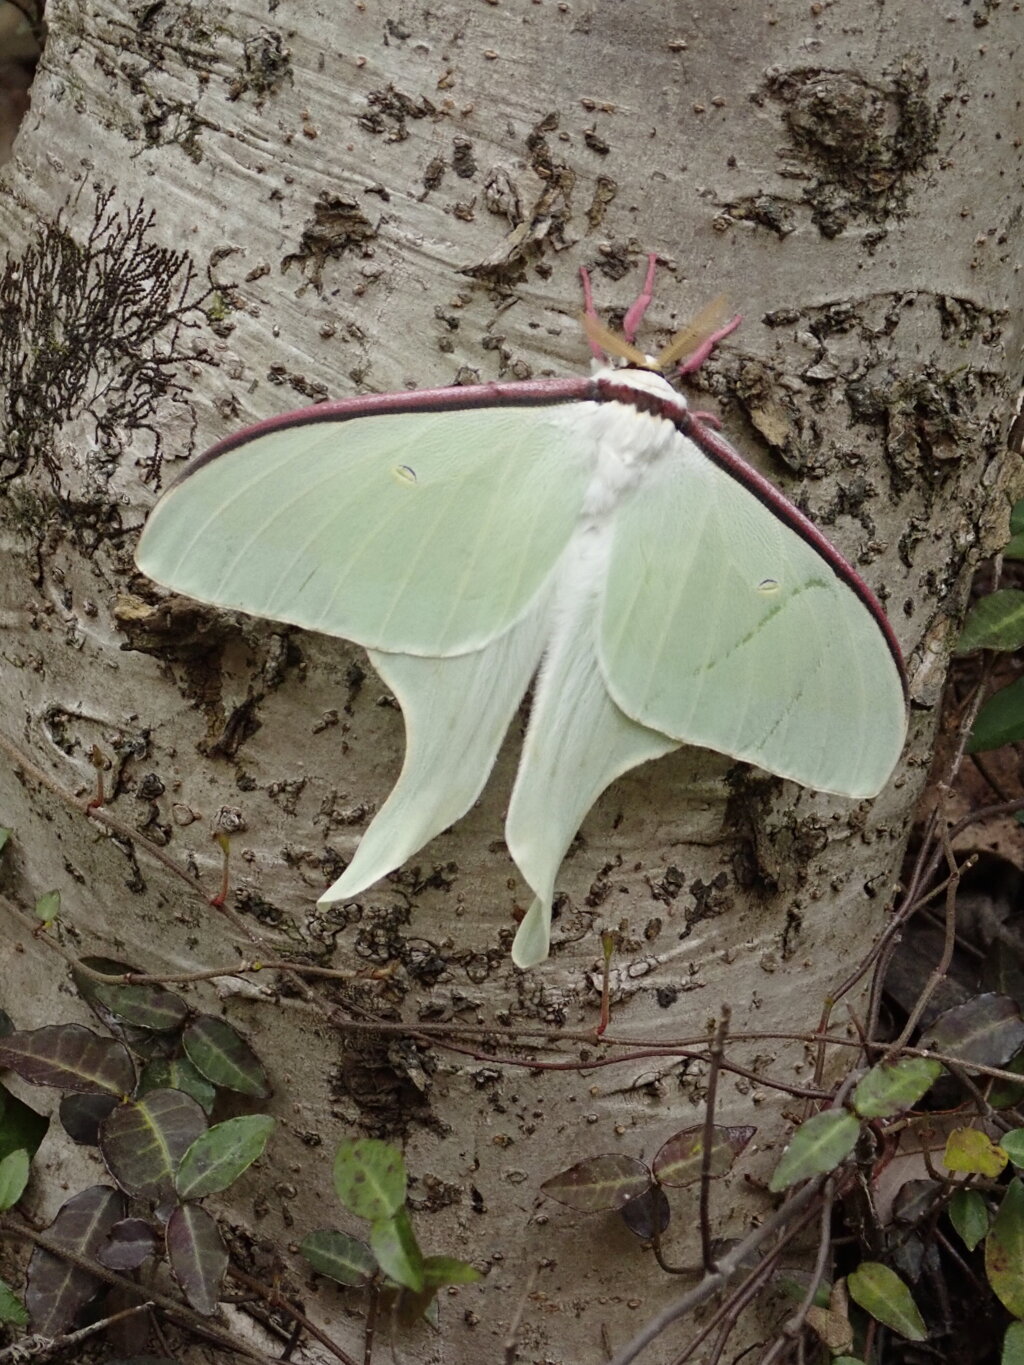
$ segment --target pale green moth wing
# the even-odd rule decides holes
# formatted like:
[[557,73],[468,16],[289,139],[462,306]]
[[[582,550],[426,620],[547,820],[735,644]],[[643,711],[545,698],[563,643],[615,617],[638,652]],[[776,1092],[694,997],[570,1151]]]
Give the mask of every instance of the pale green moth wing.
[[514,964],[525,969],[547,958],[549,949],[552,900],[559,866],[586,814],[606,786],[631,768],[679,748],[678,742],[629,719],[610,698],[596,655],[596,624],[600,583],[591,571],[594,561],[603,558],[601,541],[610,535],[610,525],[581,534],[569,545],[569,571],[562,581],[554,612],[560,626],[546,655],[534,696],[528,728],[506,822],[508,850],[536,896],[518,930],[511,950]]
[[523,619],[503,635],[479,651],[444,659],[370,651],[369,660],[400,703],[406,730],[406,750],[401,773],[389,797],[366,830],[346,871],[319,899],[323,905],[351,898],[396,868],[469,809],[486,783],[502,740],[541,657],[548,631],[547,615],[550,593],[542,591]]
[[[634,496],[619,507],[601,619],[599,654],[611,696],[632,719],[685,743],[711,748],[821,791],[864,799],[880,792],[903,750],[907,721],[903,681],[893,641],[867,590],[809,523],[735,455],[723,440],[701,428],[693,441],[678,433],[672,457],[652,467]],[[731,459],[742,468],[739,476],[723,467]]]
[[[357,400],[266,423],[223,443],[193,464],[152,510],[135,555],[140,569],[158,583],[199,600],[347,638],[370,648],[435,657],[469,652],[491,642],[522,617],[555,563],[576,524],[594,456],[593,442],[573,438],[557,406],[523,407],[471,405],[444,394],[445,409],[381,410],[387,400]],[[417,397],[397,395],[397,405]]]

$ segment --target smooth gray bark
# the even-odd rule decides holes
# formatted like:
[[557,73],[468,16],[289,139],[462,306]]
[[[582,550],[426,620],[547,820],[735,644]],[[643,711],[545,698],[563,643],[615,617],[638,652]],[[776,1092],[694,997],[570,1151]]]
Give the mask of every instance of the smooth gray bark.
[[[315,1318],[359,1356],[359,1298],[310,1281],[290,1247],[316,1226],[347,1223],[331,1192],[331,1157],[340,1138],[367,1132],[403,1140],[426,1249],[471,1258],[487,1277],[442,1300],[441,1335],[398,1335],[400,1359],[465,1363],[499,1359],[512,1330],[520,1361],[599,1361],[681,1291],[611,1216],[572,1214],[540,1196],[540,1181],[584,1156],[608,1150],[649,1158],[673,1131],[702,1120],[705,1068],[678,1058],[647,1055],[594,1071],[518,1069],[508,1058],[596,1059],[598,1046],[519,1039],[509,1027],[594,1028],[602,927],[622,931],[613,966],[613,1034],[643,1044],[699,1039],[727,1002],[734,1032],[766,1036],[728,1046],[731,1059],[778,1082],[809,1082],[810,1052],[773,1034],[808,1031],[883,924],[916,800],[925,781],[944,669],[973,564],[998,542],[1011,470],[1002,438],[1021,361],[1019,299],[1020,143],[1014,140],[1022,19],[1013,7],[705,6],[700,14],[652,0],[573,6],[552,3],[205,6],[56,2],[30,112],[0,182],[0,236],[10,251],[0,355],[4,408],[3,736],[69,794],[90,793],[93,745],[113,761],[108,810],[217,889],[220,859],[210,830],[232,825],[233,905],[273,951],[344,969],[398,963],[388,984],[312,985],[319,998],[404,1021],[495,1025],[491,1043],[452,1036],[467,1052],[331,1028],[315,1004],[195,991],[191,998],[243,1027],[274,1075],[279,1128],[268,1158],[237,1187],[223,1217],[277,1249]],[[877,802],[858,805],[739,774],[720,756],[682,752],[628,775],[598,802],[562,870],[553,959],[525,976],[510,966],[506,945],[528,897],[499,841],[520,736],[512,734],[479,806],[356,907],[324,914],[314,904],[394,781],[403,746],[401,718],[353,646],[164,601],[131,567],[131,546],[156,489],[192,454],[244,423],[325,396],[581,370],[578,266],[594,266],[599,304],[621,310],[633,299],[646,250],[666,260],[648,325],[658,342],[722,290],[747,320],[701,376],[697,406],[717,408],[733,441],[817,519],[885,601],[907,658],[915,707],[904,766]],[[7,759],[0,766],[0,815],[16,832],[5,885],[22,902],[59,885],[68,947],[171,973],[230,964],[253,948],[138,844],[102,838],[82,814]],[[794,1110],[777,1088],[723,1076],[720,1121],[758,1125],[742,1163],[714,1191],[716,1233],[738,1235],[773,1204],[744,1177],[768,1177]],[[21,1027],[88,1016],[47,948],[11,926],[3,1003]],[[101,1173],[52,1134],[34,1189],[37,1209],[50,1215],[67,1195],[52,1174],[85,1184]],[[696,1193],[679,1191],[668,1243],[673,1260],[693,1261]],[[693,1330],[682,1324],[651,1347],[643,1362],[672,1362]],[[118,298],[133,268],[153,282],[138,316]],[[94,260],[54,262],[62,233],[90,246]],[[723,1358],[771,1334],[771,1317],[744,1328]],[[57,338],[65,361],[43,371]]]

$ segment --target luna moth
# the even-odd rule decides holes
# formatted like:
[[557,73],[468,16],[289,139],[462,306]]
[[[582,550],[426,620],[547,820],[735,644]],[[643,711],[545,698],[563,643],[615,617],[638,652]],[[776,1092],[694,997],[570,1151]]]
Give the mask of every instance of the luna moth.
[[[358,642],[401,706],[406,729],[406,758],[395,786],[321,904],[355,898],[467,812],[486,783],[504,734],[533,679],[532,709],[505,824],[506,846],[535,897],[514,938],[513,961],[525,968],[548,956],[554,878],[586,812],[609,783],[632,767],[686,744],[708,747],[812,788],[857,799],[877,795],[898,761],[906,733],[906,687],[900,648],[878,602],[859,576],[808,520],[731,448],[708,417],[692,412],[663,375],[684,349],[678,340],[654,359],[632,344],[651,295],[655,258],[651,256],[644,293],[626,316],[621,338],[597,323],[585,272],[586,330],[596,363],[590,375],[353,397],[273,417],[221,440],[187,468],[151,511],[135,555],[142,572],[176,593]],[[680,370],[690,371],[731,326],[712,336]]]

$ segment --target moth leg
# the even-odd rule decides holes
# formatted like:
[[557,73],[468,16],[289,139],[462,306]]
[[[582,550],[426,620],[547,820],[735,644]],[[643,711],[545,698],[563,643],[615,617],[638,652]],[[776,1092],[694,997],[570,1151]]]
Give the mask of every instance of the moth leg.
[[648,253],[648,265],[645,280],[641,292],[625,314],[623,321],[623,335],[630,344],[634,342],[637,331],[653,298],[653,283],[657,265],[657,253]]
[[656,253],[650,253],[643,291],[625,315],[622,334],[614,333],[600,321],[594,305],[589,271],[584,267],[579,268],[584,298],[583,329],[594,359],[603,365],[613,358],[641,368],[651,368],[650,358],[634,344],[635,333],[652,299],[653,279],[657,261]]
[[684,377],[697,371],[719,343],[737,329],[742,321],[742,315],[737,315],[721,328],[714,332],[699,345],[693,353],[680,361],[678,368],[678,374]]
[[690,416],[695,420],[718,431],[722,430],[722,421],[716,414],[702,410],[696,410],[690,409]]

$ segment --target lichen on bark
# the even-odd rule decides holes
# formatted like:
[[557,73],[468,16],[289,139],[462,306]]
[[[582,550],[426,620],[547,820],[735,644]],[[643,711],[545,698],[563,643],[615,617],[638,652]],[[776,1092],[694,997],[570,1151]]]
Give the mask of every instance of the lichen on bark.
[[[176,371],[187,356],[180,343],[182,329],[195,323],[201,298],[195,291],[195,269],[187,253],[158,244],[154,239],[155,216],[140,203],[133,208],[112,208],[113,190],[97,191],[90,227],[82,242],[76,239],[62,212],[40,226],[20,257],[9,257],[0,275],[0,385],[5,395],[0,421],[0,482],[9,485],[41,468],[47,474],[53,502],[37,487],[35,504],[44,519],[76,507],[75,530],[97,540],[120,529],[117,500],[109,498],[108,483],[123,456],[127,436],[148,432],[152,445],[140,462],[152,477],[159,468],[162,438],[156,415],[165,401],[185,398],[188,390]],[[60,459],[57,437],[64,426],[84,418],[95,440],[86,464],[72,478]]]

